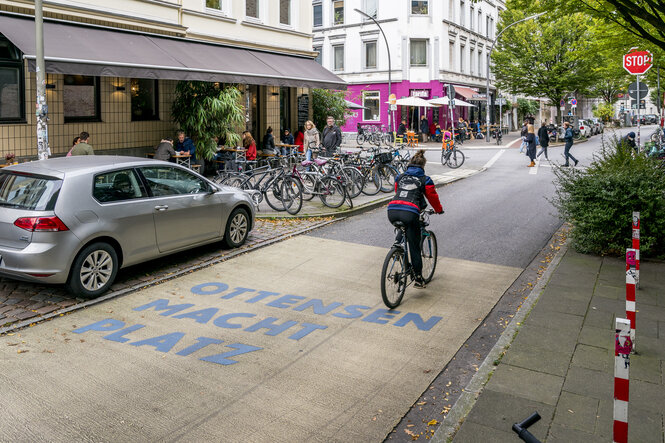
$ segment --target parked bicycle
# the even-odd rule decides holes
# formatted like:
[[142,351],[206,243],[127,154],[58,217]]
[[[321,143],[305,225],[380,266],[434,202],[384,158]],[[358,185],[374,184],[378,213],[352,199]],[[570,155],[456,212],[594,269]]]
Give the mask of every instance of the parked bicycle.
[[457,141],[450,143],[444,143],[442,147],[441,160],[442,165],[447,165],[453,169],[459,168],[463,164],[465,160],[465,156],[463,152],[459,149]]
[[501,145],[502,143],[502,132],[500,128],[497,128],[492,132],[492,136],[495,140],[497,145]]
[[[406,226],[401,222],[395,222],[396,239],[384,261],[381,276],[381,293],[384,304],[392,310],[400,305],[406,289],[415,279],[415,274],[412,267],[407,245]],[[438,248],[435,234],[426,228],[429,224],[429,216],[435,212],[432,208],[422,211],[420,215],[421,235],[422,276],[425,283],[429,283],[432,279],[436,268]]]

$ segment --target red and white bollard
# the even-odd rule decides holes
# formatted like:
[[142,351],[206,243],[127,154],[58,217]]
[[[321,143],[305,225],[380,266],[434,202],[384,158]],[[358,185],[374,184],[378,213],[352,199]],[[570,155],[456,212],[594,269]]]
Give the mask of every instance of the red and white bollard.
[[640,212],[633,212],[632,221],[632,249],[636,249],[636,286],[639,287],[639,279],[640,259],[639,255],[640,243]]
[[633,352],[635,351],[636,332],[635,334],[636,326],[636,273],[637,253],[639,252],[634,249],[626,249],[626,316],[630,322],[630,334]]
[[628,412],[629,390],[629,377],[630,355],[633,343],[630,337],[630,322],[628,319],[616,318],[615,341],[614,394],[614,406],[613,443],[628,443]]

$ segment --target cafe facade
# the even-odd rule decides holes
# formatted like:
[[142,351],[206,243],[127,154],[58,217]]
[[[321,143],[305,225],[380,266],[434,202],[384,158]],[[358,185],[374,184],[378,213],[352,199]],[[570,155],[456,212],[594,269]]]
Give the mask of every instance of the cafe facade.
[[[343,89],[346,83],[314,61],[315,54],[311,49],[311,2],[304,0],[126,0],[112,7],[106,2],[90,0],[83,2],[44,2],[44,41],[46,68],[46,97],[48,108],[48,138],[52,156],[66,155],[71,146],[73,138],[83,131],[89,132],[96,153],[143,155],[167,136],[173,137],[178,127],[170,115],[178,81],[207,81],[220,86],[235,85],[242,92],[245,126],[259,142],[269,126],[276,136],[286,127],[293,131],[311,117],[311,88]],[[0,160],[10,152],[20,160],[36,158],[36,57],[34,2],[0,0]]]

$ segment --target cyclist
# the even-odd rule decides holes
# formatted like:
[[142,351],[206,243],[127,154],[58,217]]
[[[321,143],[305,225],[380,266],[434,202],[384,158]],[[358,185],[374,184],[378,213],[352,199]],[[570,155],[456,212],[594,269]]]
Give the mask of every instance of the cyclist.
[[[427,205],[425,198],[428,200],[435,212],[439,214],[444,212],[432,179],[424,173],[424,168],[426,163],[425,150],[419,150],[410,160],[407,170],[395,178],[395,196],[388,206],[388,219],[393,224],[399,220],[405,224],[409,252],[415,276],[415,287],[424,289],[425,285],[422,277],[421,236],[421,231],[419,215],[421,211],[425,209]],[[397,238],[398,243],[403,239]]]

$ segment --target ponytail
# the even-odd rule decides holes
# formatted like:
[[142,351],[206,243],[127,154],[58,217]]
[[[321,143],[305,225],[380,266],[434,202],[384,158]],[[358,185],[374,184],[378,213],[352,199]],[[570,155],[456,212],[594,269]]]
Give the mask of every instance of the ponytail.
[[425,157],[425,151],[423,150],[419,150],[412,156],[409,162],[409,166],[413,165],[414,166],[424,167],[427,161]]

